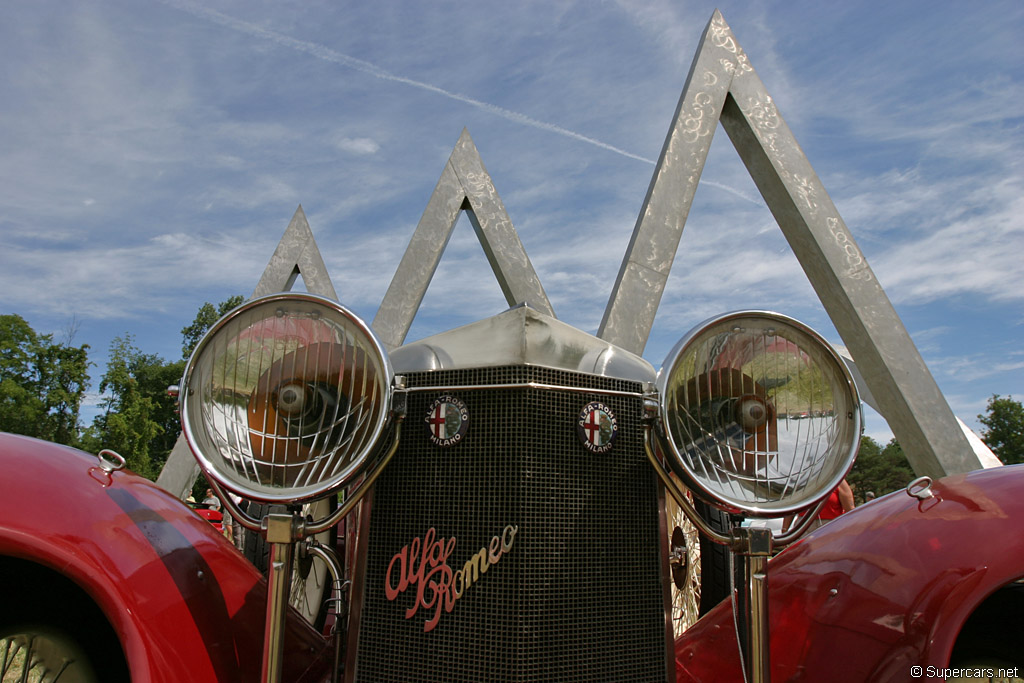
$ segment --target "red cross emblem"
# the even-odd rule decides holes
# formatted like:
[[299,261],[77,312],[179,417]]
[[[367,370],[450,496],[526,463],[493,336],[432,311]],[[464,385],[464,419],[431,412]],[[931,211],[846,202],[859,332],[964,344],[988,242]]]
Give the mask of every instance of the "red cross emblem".
[[579,416],[577,423],[577,431],[582,444],[590,451],[596,453],[604,453],[611,449],[614,440],[617,434],[617,422],[610,408],[601,402],[591,402],[584,407]]
[[467,430],[469,421],[468,408],[463,401],[453,396],[445,395],[434,400],[430,406],[425,421],[428,427],[429,440],[436,445],[443,446],[453,446],[461,441]]
[[446,421],[445,414],[448,403],[440,403],[435,406],[431,416],[427,419],[431,431],[435,438],[446,438],[445,429]]

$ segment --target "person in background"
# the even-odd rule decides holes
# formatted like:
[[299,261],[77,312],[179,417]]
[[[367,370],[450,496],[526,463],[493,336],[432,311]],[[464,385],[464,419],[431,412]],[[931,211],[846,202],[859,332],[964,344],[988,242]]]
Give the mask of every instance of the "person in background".
[[235,529],[236,525],[234,519],[225,506],[221,506],[222,515],[223,535],[234,544]]
[[[232,515],[229,513],[224,515],[226,532],[229,527],[228,526],[230,523],[230,532],[227,536],[239,550],[244,550],[244,530],[242,526],[235,521]],[[241,496],[228,492],[228,494],[237,507],[241,507],[242,500]]]
[[[828,522],[851,510],[855,507],[855,503],[852,488],[844,478],[836,488],[831,491],[817,517],[813,520],[808,528],[808,532],[816,529]],[[784,518],[783,529],[788,531],[793,520],[792,516]]]
[[853,509],[855,505],[852,488],[844,478],[837,487],[830,494],[825,505],[820,512],[817,519],[812,523],[810,529],[815,529],[827,522],[840,516],[840,515]]
[[205,496],[202,502],[205,505],[210,509],[220,510],[221,506],[221,502],[220,501],[213,492],[212,488],[208,488],[206,491]]

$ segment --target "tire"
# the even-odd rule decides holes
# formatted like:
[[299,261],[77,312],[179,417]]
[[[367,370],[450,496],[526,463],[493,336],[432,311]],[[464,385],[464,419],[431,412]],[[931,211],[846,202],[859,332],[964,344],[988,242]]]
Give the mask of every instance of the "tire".
[[[244,557],[261,572],[266,574],[269,563],[269,545],[260,533],[245,529],[243,533],[243,546],[242,550]],[[239,505],[251,518],[262,520],[269,512],[269,505],[250,501],[244,501]]]
[[[323,632],[328,614],[326,601],[330,596],[332,586],[330,573],[321,558],[299,557],[297,552],[294,563],[289,603],[317,630]],[[265,574],[268,570],[270,545],[260,533],[245,530],[243,554],[258,570]],[[302,507],[307,519],[321,520],[337,506],[336,497],[327,497]],[[248,502],[248,515],[261,520],[269,511],[269,505],[253,502]],[[337,525],[315,537],[321,544],[335,547],[337,539]]]
[[0,611],[0,680],[48,683],[59,679],[60,683],[129,683],[130,677],[118,637],[101,611],[79,587],[62,575],[30,562],[0,558],[0,575],[19,589],[6,592]]
[[[726,546],[713,541],[701,535],[700,540],[701,566],[701,594],[699,615],[702,616],[731,595],[730,549]],[[698,514],[716,531],[728,537],[733,524],[729,514],[701,501],[696,501],[695,507]]]

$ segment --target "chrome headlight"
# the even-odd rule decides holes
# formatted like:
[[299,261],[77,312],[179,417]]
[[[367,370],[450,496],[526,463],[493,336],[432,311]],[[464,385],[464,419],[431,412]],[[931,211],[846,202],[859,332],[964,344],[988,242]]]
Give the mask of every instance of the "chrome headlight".
[[709,502],[757,516],[781,516],[812,506],[836,487],[851,468],[861,433],[860,407],[855,385],[845,365],[824,339],[802,323],[776,313],[746,311],[728,314],[707,321],[688,333],[670,353],[658,376],[662,421],[672,467]]
[[181,411],[184,435],[205,473],[228,489],[248,498],[271,502],[294,502],[311,499],[349,483],[361,470],[381,436],[390,411],[393,374],[382,345],[364,322],[336,302],[309,294],[275,294],[248,302],[227,314],[200,341],[186,367],[181,393]]

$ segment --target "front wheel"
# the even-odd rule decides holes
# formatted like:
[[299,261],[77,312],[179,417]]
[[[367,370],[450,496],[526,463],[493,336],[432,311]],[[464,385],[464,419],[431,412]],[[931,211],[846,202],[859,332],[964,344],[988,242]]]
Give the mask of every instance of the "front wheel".
[[[1000,589],[987,598],[968,619],[961,630],[951,656],[950,668],[961,669],[1003,671],[1007,680],[1017,683],[1024,680],[1024,626],[1019,618],[1024,612],[1024,578]],[[1003,679],[1003,674],[995,673],[994,677]]]
[[[707,612],[731,594],[730,577],[729,549],[703,536],[669,496],[667,513],[671,534],[669,542],[670,556],[672,615],[674,633],[677,637]],[[731,524],[729,515],[698,500],[693,502],[692,495],[686,491],[698,514],[717,531],[727,535]]]
[[127,683],[130,677],[117,635],[101,611],[85,592],[64,575],[28,561],[0,557],[0,574],[4,579],[6,589],[0,603],[0,683]]
[[102,683],[89,657],[75,637],[50,625],[42,624],[29,624],[0,635],[0,682],[5,683]]

